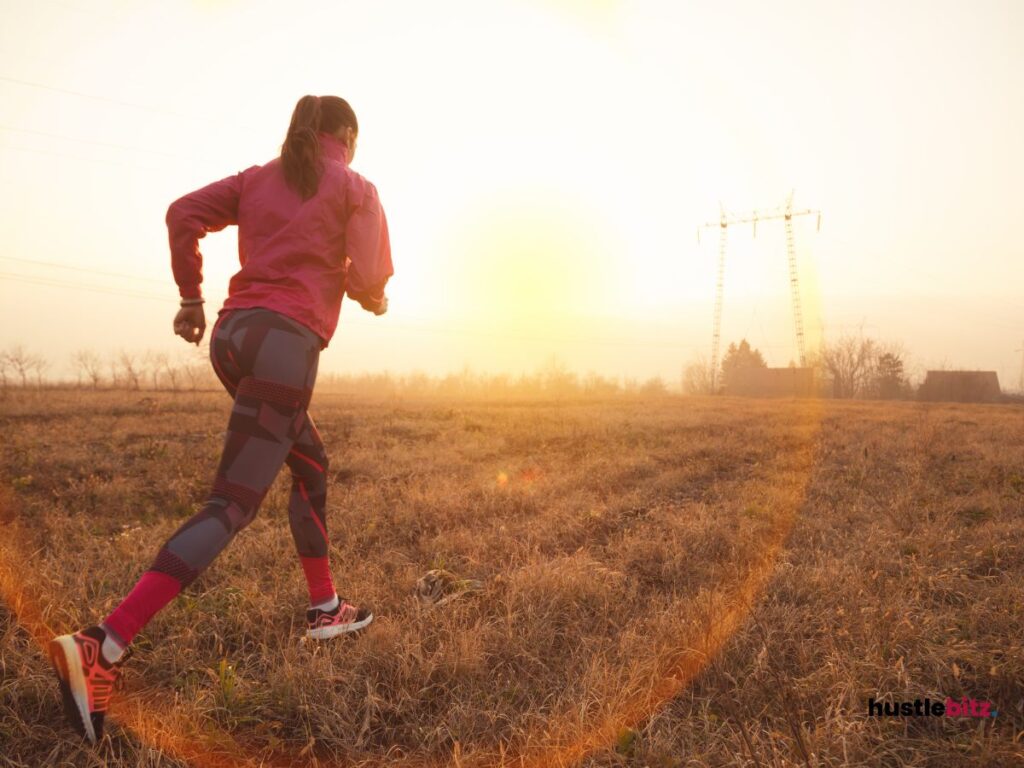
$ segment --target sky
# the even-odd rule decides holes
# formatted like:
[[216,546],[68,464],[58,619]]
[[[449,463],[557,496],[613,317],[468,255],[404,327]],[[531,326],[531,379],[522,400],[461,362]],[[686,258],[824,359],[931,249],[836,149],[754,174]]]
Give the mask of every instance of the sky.
[[[395,269],[386,316],[376,318],[346,300],[320,371],[532,372],[554,360],[581,373],[676,380],[686,362],[710,355],[718,250],[716,221],[722,206],[733,214],[778,208],[792,192],[794,207],[823,213],[795,218],[794,235],[808,341],[860,334],[903,346],[912,372],[937,367],[996,370],[1004,389],[1017,388],[1024,362],[1024,197],[1018,189],[1024,174],[1024,4],[1015,0],[967,2],[617,2],[610,0],[348,3],[217,1],[0,0],[0,350],[18,342],[48,358],[52,376],[71,375],[73,352],[166,351],[191,359],[205,354],[171,332],[177,305],[164,220],[167,204],[184,193],[278,155],[295,101],[305,93],[343,95],[361,122],[354,168],[377,185],[390,227]],[[730,227],[724,279],[722,346],[746,337],[774,366],[798,359],[782,222]],[[238,264],[235,228],[202,239],[207,320],[211,325]]]

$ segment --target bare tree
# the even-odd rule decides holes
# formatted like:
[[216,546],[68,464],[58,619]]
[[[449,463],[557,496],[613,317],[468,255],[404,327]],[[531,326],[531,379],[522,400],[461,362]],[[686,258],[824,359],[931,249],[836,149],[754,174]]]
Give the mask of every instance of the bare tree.
[[200,379],[198,368],[194,363],[188,363],[183,366],[184,377],[187,382],[190,389],[197,390]]
[[863,393],[872,373],[876,356],[876,341],[859,336],[845,335],[831,344],[823,345],[818,358],[822,367],[832,380],[834,398],[852,398]]
[[682,389],[685,394],[694,395],[704,395],[711,394],[713,385],[712,368],[707,359],[699,355],[696,360],[692,361],[685,366],[682,377]]
[[551,355],[539,372],[542,377],[544,391],[560,396],[568,395],[578,390],[578,379],[577,374],[570,372],[562,361],[555,355]]
[[30,369],[35,372],[36,382],[37,387],[42,388],[43,384],[43,376],[44,372],[49,366],[49,361],[41,355],[35,354],[31,354],[29,360]]
[[188,382],[188,386],[193,390],[206,386],[214,387],[219,385],[219,381],[213,371],[204,348],[193,347],[181,353],[181,369],[184,380]]
[[169,384],[172,390],[177,391],[179,387],[181,372],[176,362],[172,360],[171,356],[164,354],[161,360],[163,366],[165,377]]
[[656,376],[646,380],[640,388],[640,393],[649,396],[659,396],[668,394],[668,388],[661,376]]
[[6,364],[20,377],[22,387],[27,386],[28,374],[33,370],[34,364],[33,356],[20,344],[11,347],[3,353]]
[[94,389],[99,387],[102,380],[102,360],[96,353],[90,350],[80,350],[74,354],[73,360],[78,372],[79,380],[80,384],[84,376]]
[[151,386],[155,390],[160,388],[160,378],[165,366],[168,357],[166,353],[157,351],[147,350],[144,356],[145,365],[151,378]]
[[585,393],[591,396],[613,396],[618,394],[619,390],[619,386],[616,380],[602,376],[592,371],[586,375],[582,385]]
[[118,360],[124,379],[124,383],[128,388],[138,390],[143,373],[143,369],[141,365],[137,360],[135,354],[122,350],[120,353]]

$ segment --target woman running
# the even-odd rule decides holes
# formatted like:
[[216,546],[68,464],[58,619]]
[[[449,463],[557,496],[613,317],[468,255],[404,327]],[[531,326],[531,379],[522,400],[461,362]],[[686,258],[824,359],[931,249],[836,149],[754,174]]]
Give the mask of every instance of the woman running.
[[335,333],[343,293],[377,316],[386,312],[385,284],[393,272],[386,219],[374,185],[348,167],[355,153],[358,127],[354,111],[342,97],[306,95],[297,102],[280,156],[187,194],[170,205],[166,216],[173,274],[181,295],[181,308],[174,320],[174,333],[198,346],[206,327],[201,290],[202,258],[197,241],[209,233],[237,224],[241,269],[230,279],[229,294],[211,330],[210,355],[216,375],[234,399],[218,470],[204,506],[166,541],[127,597],[98,625],[56,638],[48,645],[70,722],[93,743],[101,739],[105,714],[130,642],[152,617],[188,586],[253,518],[282,465],[287,463],[292,477],[289,511],[290,528],[309,592],[306,635],[313,639],[325,639],[363,628],[373,620],[372,612],[336,595],[330,570],[325,510],[328,461],[320,436],[308,412],[320,354]]

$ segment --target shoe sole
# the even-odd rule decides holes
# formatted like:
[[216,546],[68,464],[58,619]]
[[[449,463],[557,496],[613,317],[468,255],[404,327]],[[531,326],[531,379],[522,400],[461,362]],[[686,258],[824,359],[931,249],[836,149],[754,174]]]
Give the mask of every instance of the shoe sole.
[[65,635],[54,639],[49,644],[48,648],[51,661],[59,681],[66,717],[75,729],[92,743],[96,744],[96,737],[88,707],[88,694],[77,646],[71,635]]
[[365,619],[356,622],[313,629],[307,629],[306,635],[309,639],[318,640],[329,639],[340,635],[357,631],[364,628],[370,624],[374,618],[371,612]]

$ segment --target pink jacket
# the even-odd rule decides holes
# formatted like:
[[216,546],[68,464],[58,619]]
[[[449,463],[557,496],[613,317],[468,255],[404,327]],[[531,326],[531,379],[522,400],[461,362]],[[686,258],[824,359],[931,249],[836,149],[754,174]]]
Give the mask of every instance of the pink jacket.
[[185,195],[172,203],[166,214],[173,272],[181,297],[199,297],[202,278],[202,257],[197,240],[230,225],[237,225],[240,269],[229,281],[229,295],[218,314],[233,308],[264,307],[283,313],[313,330],[322,338],[321,350],[327,347],[337,325],[343,293],[371,312],[379,307],[387,280],[393,273],[387,222],[375,186],[348,166],[346,145],[332,135],[319,133],[325,168],[316,194],[306,202],[286,184],[278,157],[262,165],[256,165]]

